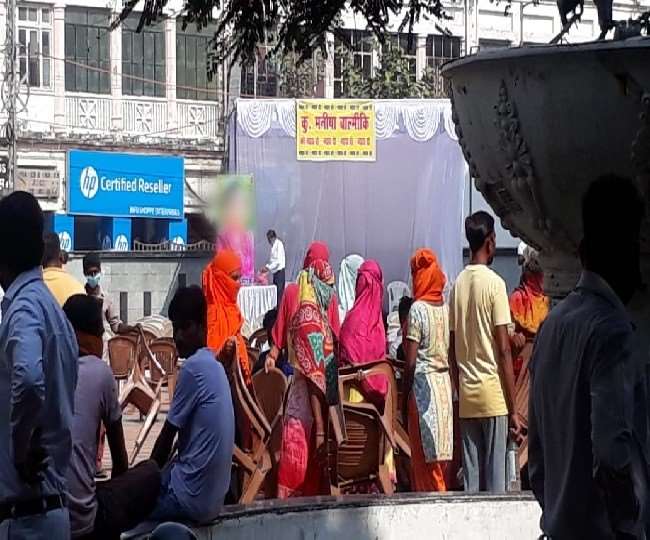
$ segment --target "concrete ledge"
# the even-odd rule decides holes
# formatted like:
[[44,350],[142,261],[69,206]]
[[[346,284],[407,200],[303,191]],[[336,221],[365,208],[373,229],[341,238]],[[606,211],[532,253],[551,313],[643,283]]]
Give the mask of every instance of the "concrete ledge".
[[355,496],[296,499],[288,501],[264,501],[250,505],[225,507],[223,514],[213,524],[193,529],[201,540],[411,540],[534,540],[542,533],[539,528],[540,508],[530,494],[472,495],[450,493],[446,494],[403,494],[390,497],[380,496]]

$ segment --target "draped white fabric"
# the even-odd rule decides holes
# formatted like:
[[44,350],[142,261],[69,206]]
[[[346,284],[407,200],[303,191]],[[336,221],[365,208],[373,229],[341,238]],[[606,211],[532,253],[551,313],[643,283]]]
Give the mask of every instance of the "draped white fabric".
[[248,336],[261,327],[263,316],[269,311],[273,309],[277,306],[277,289],[275,285],[269,286],[249,286],[241,287],[238,296],[238,305],[246,323],[246,327],[243,331],[244,335]]
[[[376,138],[381,139],[389,138],[400,129],[400,118],[411,138],[421,142],[429,140],[435,135],[442,119],[444,129],[451,138],[457,139],[452,118],[451,106],[449,100],[376,100],[375,105],[376,120],[375,124]],[[295,101],[284,99],[280,100],[272,99],[259,100],[239,99],[237,103],[237,117],[239,126],[248,137],[257,138],[264,136],[275,120],[288,137],[295,137]]]
[[345,255],[355,253],[380,262],[386,283],[395,280],[409,281],[409,258],[418,247],[432,247],[451,281],[462,269],[464,181],[466,165],[453,128],[450,103],[446,100],[376,101],[377,158],[375,162],[309,162],[296,160],[295,137],[295,102],[291,100],[264,100],[262,107],[250,100],[238,100],[236,119],[231,120],[230,172],[254,175],[257,208],[256,241],[257,266],[263,265],[268,249],[265,236],[266,229],[274,228],[285,243],[288,279],[295,277],[301,266],[305,250],[311,241],[320,240],[329,243],[332,265],[337,268]]

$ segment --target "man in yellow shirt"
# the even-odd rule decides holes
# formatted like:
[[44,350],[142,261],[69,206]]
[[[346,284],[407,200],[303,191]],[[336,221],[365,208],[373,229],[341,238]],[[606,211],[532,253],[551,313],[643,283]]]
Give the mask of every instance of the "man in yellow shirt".
[[515,387],[508,331],[511,318],[505,281],[489,268],[497,251],[493,217],[482,211],[469,216],[465,222],[466,235],[471,251],[470,263],[457,278],[450,296],[450,357],[454,383],[459,390],[460,421],[463,455],[463,468],[465,491],[476,492],[482,489],[493,492],[505,492],[505,476],[506,450],[509,424],[513,436],[519,435],[521,424],[514,408]]
[[83,285],[74,278],[74,277],[64,270],[62,261],[59,237],[56,233],[46,233],[44,237],[43,278],[46,285],[62,308],[69,297],[78,294],[86,294]]

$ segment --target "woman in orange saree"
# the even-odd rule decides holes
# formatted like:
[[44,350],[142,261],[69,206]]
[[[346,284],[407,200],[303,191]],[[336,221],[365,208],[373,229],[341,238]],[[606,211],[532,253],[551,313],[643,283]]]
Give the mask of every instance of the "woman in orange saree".
[[240,288],[241,264],[240,257],[232,250],[223,250],[218,252],[211,262],[204,269],[202,277],[202,286],[207,302],[207,337],[208,347],[215,352],[221,361],[227,365],[235,355],[239,362],[247,385],[252,384],[251,369],[246,344],[241,334],[241,330],[244,321],[237,303],[237,296]]
[[[527,429],[529,390],[529,376],[528,365],[532,352],[534,339],[542,323],[548,315],[550,307],[550,300],[543,292],[543,283],[544,275],[538,260],[538,253],[533,249],[527,246],[524,251],[524,260],[520,282],[511,295],[509,300],[513,323],[515,327],[512,342],[515,382],[515,408]],[[528,445],[527,436],[523,436],[519,441],[519,466],[525,473],[528,458]],[[525,474],[521,478],[525,481]]]
[[290,323],[288,332],[289,359],[294,369],[294,380],[289,391],[283,429],[283,441],[278,473],[278,497],[283,498],[324,494],[328,492],[326,445],[328,420],[328,406],[338,404],[338,370],[334,353],[334,339],[328,316],[328,309],[334,296],[334,275],[330,264],[321,259],[311,263],[307,270],[302,271],[298,280],[298,309]]
[[411,489],[418,492],[447,491],[445,475],[446,469],[453,456],[453,413],[452,390],[448,361],[449,333],[448,306],[444,303],[443,291],[446,279],[438,263],[436,255],[429,249],[421,249],[416,251],[411,260],[414,296],[415,300],[410,310],[405,349],[406,363],[404,374],[404,399],[403,410],[407,411],[409,437],[411,444]]

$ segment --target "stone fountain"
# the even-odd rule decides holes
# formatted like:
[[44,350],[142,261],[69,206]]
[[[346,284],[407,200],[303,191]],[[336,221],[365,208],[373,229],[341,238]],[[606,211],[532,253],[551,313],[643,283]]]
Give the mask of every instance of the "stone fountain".
[[[484,52],[447,64],[443,74],[451,80],[454,119],[459,140],[477,187],[511,233],[539,249],[546,272],[546,289],[551,296],[562,297],[575,285],[579,271],[577,249],[581,236],[580,211],[581,199],[590,182],[601,174],[612,172],[636,178],[650,209],[650,39],[641,37],[622,41],[599,42],[570,46],[538,46]],[[650,222],[645,223],[643,234],[644,279],[650,284]]]

